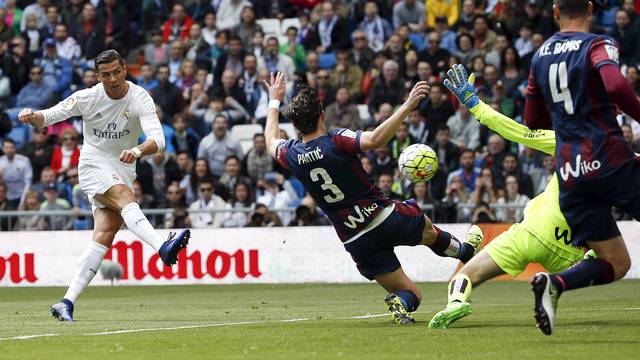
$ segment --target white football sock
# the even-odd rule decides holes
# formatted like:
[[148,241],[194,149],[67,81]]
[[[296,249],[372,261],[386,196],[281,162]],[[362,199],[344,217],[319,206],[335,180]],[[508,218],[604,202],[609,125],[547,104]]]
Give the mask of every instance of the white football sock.
[[128,228],[137,236],[146,243],[153,247],[156,252],[158,251],[164,242],[162,241],[160,237],[141,210],[139,206],[135,201],[126,205],[121,211],[121,215]]
[[78,268],[64,297],[74,303],[75,303],[77,298],[91,281],[96,274],[104,257],[109,248],[92,240],[90,244],[81,256]]

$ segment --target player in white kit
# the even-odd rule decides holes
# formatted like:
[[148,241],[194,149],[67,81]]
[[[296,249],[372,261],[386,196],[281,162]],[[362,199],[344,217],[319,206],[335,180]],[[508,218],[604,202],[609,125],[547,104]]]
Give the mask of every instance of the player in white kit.
[[[79,267],[66,293],[60,303],[53,305],[50,310],[53,316],[62,321],[73,321],[73,309],[77,298],[95,275],[117,232],[124,222],[133,233],[156,250],[165,264],[170,266],[176,262],[179,251],[187,245],[190,235],[189,229],[182,230],[178,235],[170,233],[167,241],[163,241],[139,208],[133,190],[136,160],[141,157],[163,151],[165,146],[165,140],[160,121],[157,116],[154,102],[149,94],[142,88],[125,80],[127,68],[123,58],[114,50],[106,50],[97,56],[95,62],[99,84],[76,92],[53,107],[39,112],[28,108],[19,111],[19,121],[39,128],[51,125],[75,116],[82,116],[84,141],[78,167],[80,186],[87,195],[92,205],[94,220],[93,240],[81,257]],[[143,132],[146,136],[146,141],[138,146],[138,139]]]

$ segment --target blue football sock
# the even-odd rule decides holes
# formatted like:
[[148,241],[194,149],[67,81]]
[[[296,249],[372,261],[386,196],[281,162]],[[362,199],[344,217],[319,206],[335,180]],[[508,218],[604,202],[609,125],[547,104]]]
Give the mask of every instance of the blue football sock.
[[469,244],[460,242],[457,238],[448,232],[442,230],[434,225],[434,228],[437,234],[436,239],[433,244],[429,246],[436,255],[443,257],[452,257],[460,260],[465,263],[472,258],[475,252],[474,248]]
[[418,308],[419,304],[419,302],[417,296],[411,291],[407,290],[402,290],[395,292],[395,293],[400,299],[403,305],[408,312],[413,312]]
[[615,275],[613,267],[610,263],[602,259],[585,259],[565,271],[550,276],[552,282],[560,292],[587,287],[593,285],[598,285],[610,283],[614,281]]

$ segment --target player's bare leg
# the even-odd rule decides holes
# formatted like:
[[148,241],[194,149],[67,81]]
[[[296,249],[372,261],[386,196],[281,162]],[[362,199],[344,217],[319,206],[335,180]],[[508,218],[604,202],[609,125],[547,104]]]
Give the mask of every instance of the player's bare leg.
[[99,208],[94,211],[94,221],[93,240],[81,256],[77,270],[61,302],[52,306],[50,310],[52,316],[62,321],[73,321],[73,311],[77,298],[91,281],[96,274],[105,255],[111,245],[116,234],[123,224],[122,218],[118,212],[105,208]]
[[421,292],[413,282],[408,277],[404,272],[402,268],[399,268],[392,272],[375,276],[375,280],[389,293],[385,298],[385,302],[387,305],[391,314],[391,318],[398,324],[404,324],[416,322],[410,313],[415,311],[421,302],[422,296]]
[[531,282],[535,298],[534,308],[536,324],[545,335],[551,335],[554,325],[558,299],[562,292],[596,285],[607,284],[623,278],[630,268],[631,264],[629,254],[622,236],[617,236],[608,240],[595,242],[587,240],[587,245],[597,254],[597,258],[586,258],[572,267],[562,272],[555,274],[540,273],[536,274]]
[[141,210],[136,201],[133,191],[127,185],[119,184],[110,188],[103,194],[95,196],[95,199],[108,208],[119,212],[127,226],[133,233],[146,243],[153,247],[159,254],[163,262],[167,265],[173,265],[177,260],[177,256],[181,248],[186,246],[190,237],[190,229],[185,229],[176,236],[173,232],[170,234],[168,240],[163,242],[160,237]]
[[446,328],[452,323],[471,314],[472,310],[470,303],[471,291],[474,286],[478,286],[484,282],[497,276],[505,273],[495,262],[484,249],[475,256],[467,263],[463,267],[454,277],[450,282],[448,288],[448,303],[446,308],[436,314],[429,323],[429,328]]
[[482,243],[482,231],[477,225],[473,225],[469,232],[470,236],[469,235],[466,242],[459,241],[456,237],[449,233],[432,224],[430,219],[425,214],[425,221],[426,221],[421,244],[427,246],[437,255],[443,257],[451,257],[456,258],[465,263],[469,261],[478,251]]

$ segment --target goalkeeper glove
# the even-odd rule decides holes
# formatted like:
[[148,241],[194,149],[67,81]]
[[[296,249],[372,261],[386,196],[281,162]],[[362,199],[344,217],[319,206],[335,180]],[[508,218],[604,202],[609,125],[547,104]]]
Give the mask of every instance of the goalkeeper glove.
[[468,76],[464,66],[460,64],[455,64],[447,73],[450,79],[445,79],[444,84],[459,100],[464,106],[470,109],[479,104],[479,98],[477,94],[477,90],[474,85],[475,80],[475,76],[472,72],[471,76]]

